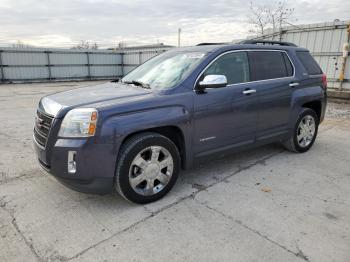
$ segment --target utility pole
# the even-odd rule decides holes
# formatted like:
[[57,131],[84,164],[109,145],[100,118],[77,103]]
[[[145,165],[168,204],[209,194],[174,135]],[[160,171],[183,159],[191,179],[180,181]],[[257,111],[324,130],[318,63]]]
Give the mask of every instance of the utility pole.
[[178,47],[182,46],[181,45],[181,28],[178,28]]

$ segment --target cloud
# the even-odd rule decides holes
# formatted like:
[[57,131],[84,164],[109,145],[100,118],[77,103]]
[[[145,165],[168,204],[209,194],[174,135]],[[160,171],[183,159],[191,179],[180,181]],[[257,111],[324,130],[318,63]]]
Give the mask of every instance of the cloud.
[[[147,43],[164,42],[168,44],[177,44],[177,28],[182,27],[182,44],[191,45],[201,42],[211,42],[227,41],[244,38],[248,33],[249,25],[246,20],[249,13],[248,0],[218,0],[214,1],[206,0],[187,1],[183,0],[154,0],[150,1],[142,0],[127,1],[123,0],[48,0],[44,1],[34,0],[1,0],[0,5],[0,44],[9,44],[20,40],[28,44],[43,46],[54,46],[69,47],[77,43],[81,40],[87,40],[98,43],[103,47],[115,46],[119,41]],[[350,9],[350,3],[346,1],[335,0],[331,1],[309,0],[288,1],[290,7],[295,8],[295,15],[298,23],[321,22],[325,20],[331,21],[336,18],[343,19],[349,19]]]

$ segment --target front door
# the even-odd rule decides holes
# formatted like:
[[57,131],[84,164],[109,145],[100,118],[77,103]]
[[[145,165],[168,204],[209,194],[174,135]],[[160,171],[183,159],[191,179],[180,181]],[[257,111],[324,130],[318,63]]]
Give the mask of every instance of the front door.
[[238,52],[234,51],[221,55],[213,61],[209,67],[203,72],[198,81],[200,81],[207,75],[225,75],[229,84],[226,87],[206,89],[204,93],[196,94],[194,100],[194,152],[196,156],[204,155],[218,151],[246,144],[254,143],[257,120],[257,97],[254,87],[254,83],[246,83],[250,81],[249,66],[247,52],[242,51]]

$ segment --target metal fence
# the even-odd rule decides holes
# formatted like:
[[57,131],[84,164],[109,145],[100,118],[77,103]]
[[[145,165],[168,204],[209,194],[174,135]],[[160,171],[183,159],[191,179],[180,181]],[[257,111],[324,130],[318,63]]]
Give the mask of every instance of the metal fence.
[[349,42],[350,25],[350,21],[334,21],[336,22],[315,24],[299,26],[291,26],[286,28],[279,32],[272,32],[268,33],[262,37],[257,37],[257,39],[284,41],[292,42],[299,46],[309,49],[311,53],[326,74],[328,79],[329,87],[339,88],[342,83],[343,89],[350,89],[350,59],[346,59],[344,75],[344,82],[340,81],[343,61],[343,44]]
[[32,82],[51,81],[74,80],[114,79],[122,76],[140,64],[154,56],[170,48],[163,48],[147,50],[134,50],[125,52],[108,50],[86,50],[52,49],[24,48],[0,48],[0,83],[19,82]]
[[[123,50],[81,50],[59,49],[4,48],[0,48],[0,83],[13,82],[44,81],[78,80],[114,79],[124,75],[138,65],[156,55],[169,49],[171,47],[159,47],[159,48]],[[344,43],[349,42],[349,21],[337,21],[339,22],[326,23],[298,26],[290,26],[278,32],[271,32],[259,38],[292,42],[299,46],[308,48],[316,59],[327,76],[330,87],[339,88],[341,84],[343,88],[350,90],[350,59],[346,60],[344,75],[344,81],[340,81],[343,60],[342,55],[342,51]]]

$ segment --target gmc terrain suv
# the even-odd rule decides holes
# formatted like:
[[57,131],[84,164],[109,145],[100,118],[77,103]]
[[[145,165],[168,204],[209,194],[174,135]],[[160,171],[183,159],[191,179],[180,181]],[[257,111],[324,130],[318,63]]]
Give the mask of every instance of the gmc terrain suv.
[[290,43],[269,41],[247,41],[237,45],[220,45],[202,44],[197,46],[173,49],[157,56],[136,68],[117,82],[66,91],[43,97],[39,103],[34,130],[34,144],[40,165],[64,185],[82,192],[103,194],[115,190],[126,199],[138,203],[145,203],[157,200],[167,194],[175,183],[181,168],[191,168],[198,160],[214,155],[232,152],[273,142],[280,142],[291,151],[301,153],[310,149],[316,138],[319,123],[323,120],[326,106],[326,78],[318,65],[307,50]]

